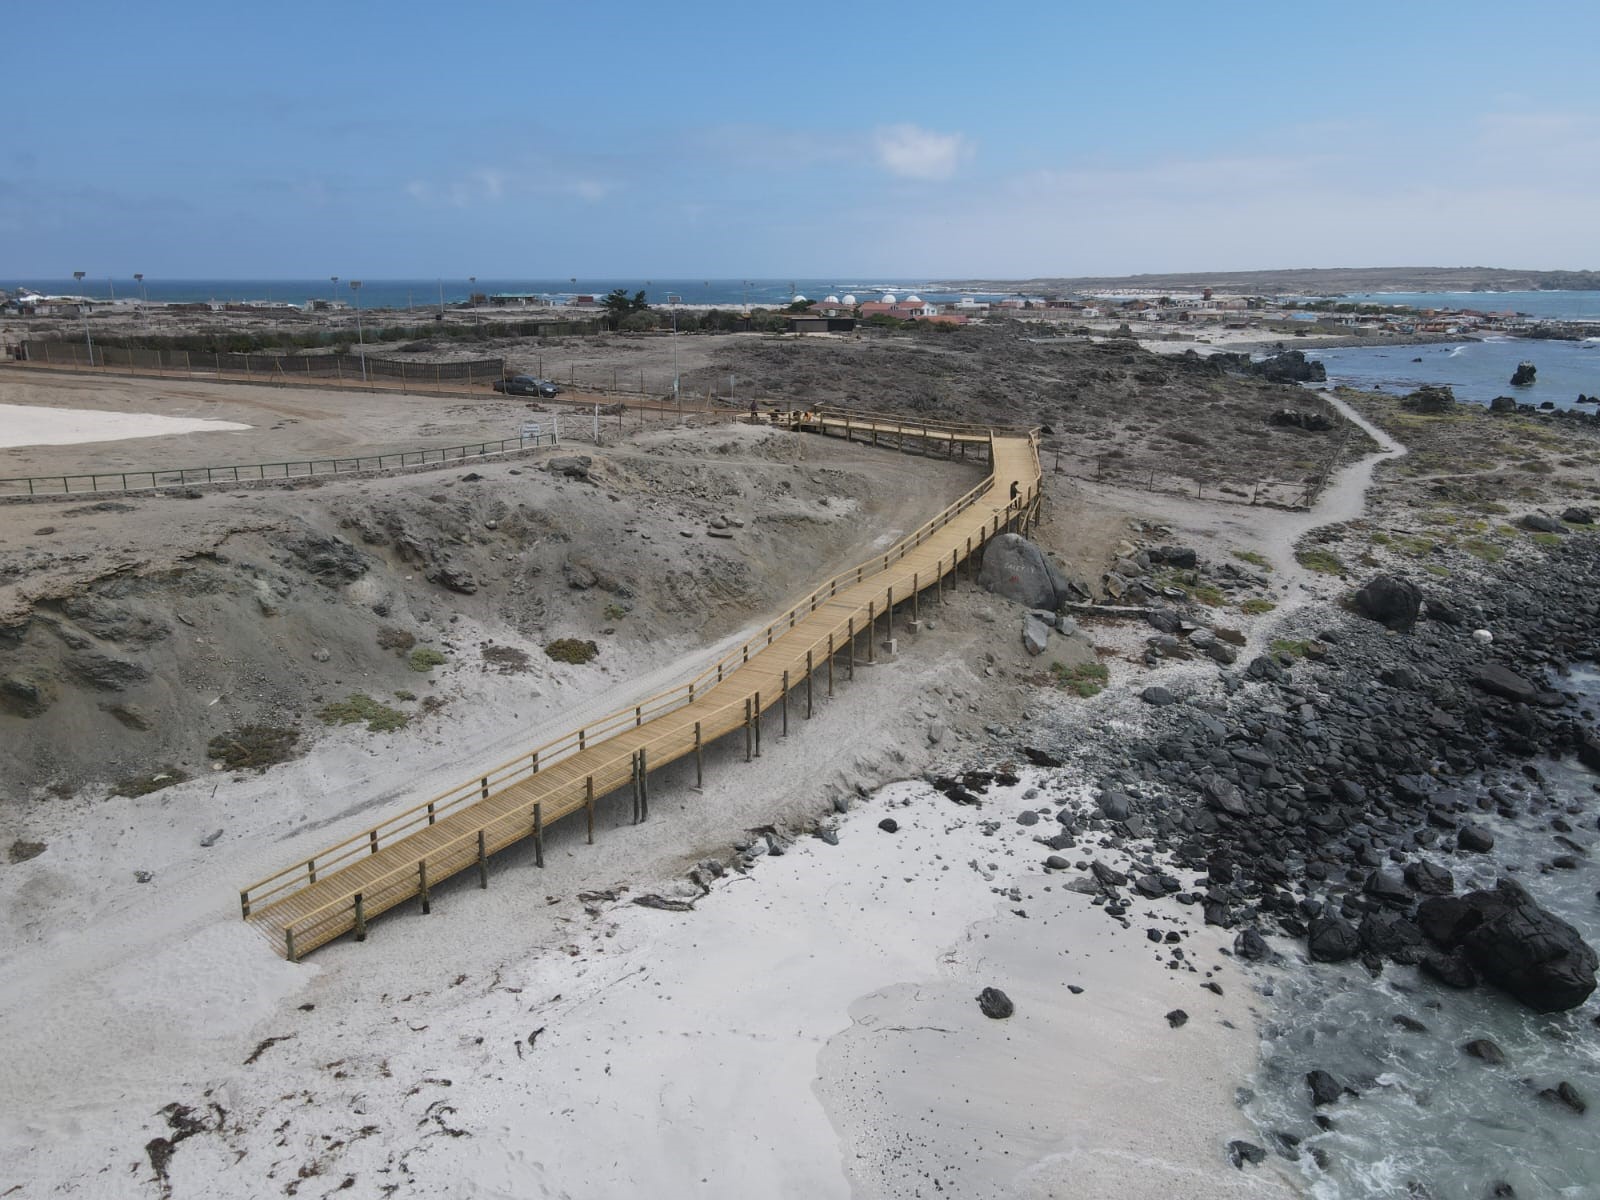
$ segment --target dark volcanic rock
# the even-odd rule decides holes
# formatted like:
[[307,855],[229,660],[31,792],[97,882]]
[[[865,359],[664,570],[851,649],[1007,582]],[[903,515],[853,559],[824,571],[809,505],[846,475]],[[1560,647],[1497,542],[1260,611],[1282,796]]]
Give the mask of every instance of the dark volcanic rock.
[[1153,686],[1145,689],[1141,694],[1141,698],[1145,703],[1158,707],[1168,706],[1177,703],[1177,698],[1166,688],[1159,686]]
[[990,541],[983,551],[979,582],[982,587],[1028,608],[1053,611],[1063,602],[1071,598],[1074,593],[1062,573],[1035,543],[1014,533],[1005,533]]
[[1539,688],[1520,675],[1499,663],[1490,663],[1481,668],[1473,679],[1474,684],[1483,690],[1506,699],[1527,703],[1535,700],[1539,694]]
[[1587,1102],[1570,1082],[1562,1081],[1554,1088],[1542,1089],[1538,1094],[1542,1098],[1562,1105],[1578,1115],[1583,1115],[1587,1110]]
[[996,988],[986,987],[980,993],[977,999],[981,1010],[985,1016],[994,1019],[1002,1019],[1010,1017],[1014,1012],[1014,1004],[1004,992]]
[[1420,965],[1421,972],[1448,987],[1463,990],[1476,986],[1478,979],[1477,973],[1468,960],[1460,953],[1448,954],[1433,953],[1425,956]]
[[1494,838],[1488,831],[1477,825],[1468,824],[1462,826],[1457,833],[1457,844],[1460,849],[1471,852],[1484,853],[1492,849],[1494,845]]
[[1348,922],[1338,916],[1322,916],[1310,921],[1308,937],[1308,949],[1311,959],[1318,962],[1341,962],[1354,957],[1360,948],[1357,930]]
[[1246,927],[1236,937],[1232,948],[1236,956],[1251,961],[1257,961],[1268,958],[1271,953],[1270,948],[1255,927]]
[[[1460,897],[1440,897],[1427,900],[1419,909],[1418,922],[1426,938],[1447,951],[1459,951],[1484,978],[1538,1012],[1564,1011],[1582,1004],[1595,989],[1600,958],[1571,925],[1543,909],[1516,883],[1503,879],[1494,890],[1472,892]],[[1422,966],[1431,974],[1432,955]]]
[[1166,1014],[1166,1018],[1171,1028],[1180,1028],[1188,1022],[1189,1018],[1187,1013],[1181,1009],[1175,1009],[1170,1011]]
[[1356,593],[1353,599],[1356,612],[1391,629],[1404,632],[1413,628],[1421,606],[1421,593],[1415,585],[1406,580],[1387,575],[1380,575],[1375,577]]
[[1541,513],[1531,513],[1522,517],[1519,523],[1522,527],[1531,531],[1553,533],[1567,533],[1566,528],[1562,521]]
[[1483,1038],[1470,1040],[1459,1047],[1462,1052],[1492,1065],[1504,1064],[1506,1060],[1504,1052],[1500,1046],[1490,1039]]
[[899,828],[898,822],[893,817],[887,817],[878,822],[878,828],[883,831],[891,834],[897,832]]
[[1344,1092],[1343,1086],[1331,1073],[1321,1069],[1315,1069],[1307,1073],[1305,1078],[1311,1092],[1313,1106],[1318,1107],[1336,1103]]
[[1228,1148],[1231,1161],[1236,1168],[1242,1169],[1245,1163],[1258,1164],[1265,1161],[1267,1155],[1265,1149],[1258,1145],[1244,1140],[1236,1139],[1229,1142]]
[[1404,879],[1415,891],[1429,896],[1446,895],[1454,891],[1454,881],[1452,873],[1446,869],[1424,860],[1408,864],[1404,871]]

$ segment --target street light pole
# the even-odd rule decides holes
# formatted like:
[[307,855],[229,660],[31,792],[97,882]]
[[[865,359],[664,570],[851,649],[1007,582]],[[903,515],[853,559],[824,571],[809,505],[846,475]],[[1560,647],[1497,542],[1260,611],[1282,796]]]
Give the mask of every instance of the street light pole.
[[666,298],[672,309],[672,343],[674,368],[673,391],[674,402],[681,405],[679,363],[677,341],[677,325],[678,305],[683,297],[669,293]]
[[367,366],[364,353],[364,338],[362,330],[359,296],[362,284],[361,280],[351,280],[350,285],[355,297],[356,316],[358,328],[358,352],[360,357],[363,383],[368,383]]
[[[92,368],[94,364],[94,356],[91,333],[88,321],[88,309],[86,304],[80,304],[80,312],[83,318],[88,356],[88,365]],[[83,271],[73,271],[74,281],[80,284],[87,273]]]

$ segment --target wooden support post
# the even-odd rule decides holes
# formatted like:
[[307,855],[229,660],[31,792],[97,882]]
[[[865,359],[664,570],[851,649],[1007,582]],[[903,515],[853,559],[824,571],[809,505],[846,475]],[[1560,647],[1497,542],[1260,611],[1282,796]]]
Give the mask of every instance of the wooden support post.
[[920,585],[920,572],[916,572],[913,578],[912,603],[912,621],[914,625],[919,625],[920,620],[919,609]]
[[369,830],[369,854],[376,854],[378,850],[378,838],[376,830]]
[[593,775],[586,777],[585,792],[585,804],[587,816],[587,830],[588,844],[593,844],[594,838],[595,796]]
[[430,826],[435,823],[436,816],[434,802],[430,801],[427,806],[427,822]]
[[363,893],[357,892],[354,896],[355,940],[361,942],[366,940],[366,928]]
[[640,819],[641,795],[641,776],[639,754],[636,750],[630,757],[632,812],[632,824],[638,824]]
[[536,750],[531,753],[530,774],[537,774],[539,770],[539,752]]
[[287,961],[294,963],[298,961],[295,947],[294,936],[294,932],[292,926],[284,926],[285,949]]
[[848,678],[853,681],[855,673],[855,655],[856,637],[853,616],[848,621],[849,648],[848,665]]
[[640,821],[648,821],[648,766],[646,749],[642,748],[638,751],[638,757],[640,772]]
[[703,749],[701,725],[697,720],[694,726],[694,746],[696,770],[696,789],[703,789]]
[[834,679],[834,669],[836,653],[834,638],[834,634],[830,632],[828,637],[827,674],[827,693],[830,699],[833,695]]
[[813,657],[813,652],[808,649],[806,657],[806,719],[811,719],[813,712],[813,676],[814,672]]
[[893,622],[894,600],[893,587],[887,588],[887,599],[885,611],[887,631],[886,632],[886,638],[892,639],[893,635]]
[[761,694],[758,690],[754,695],[754,713],[753,717],[754,727],[754,751],[755,757],[761,757]]
[[242,891],[239,893],[243,919],[248,919],[251,913],[251,906],[249,901],[247,892]]
[[789,688],[789,672],[786,668],[782,673],[782,678],[780,698],[782,717],[782,725],[781,736],[786,738],[788,734],[788,704],[787,695]]
[[875,601],[869,601],[868,654],[868,665],[875,664],[876,620]]
[[480,889],[486,889],[488,881],[485,842],[485,831],[481,828],[477,833],[477,861],[480,884]]
[[751,699],[745,698],[745,715],[744,724],[746,744],[746,761],[751,762],[753,755],[753,732],[751,722]]
[[480,790],[481,798],[485,800],[489,798],[489,784],[487,775],[480,780]]
[[544,868],[544,841],[542,811],[542,802],[535,802],[533,809],[533,835],[535,846],[535,866]]
[[426,860],[418,860],[419,884],[419,891],[421,903],[421,911],[424,915],[431,913],[431,901],[427,875]]

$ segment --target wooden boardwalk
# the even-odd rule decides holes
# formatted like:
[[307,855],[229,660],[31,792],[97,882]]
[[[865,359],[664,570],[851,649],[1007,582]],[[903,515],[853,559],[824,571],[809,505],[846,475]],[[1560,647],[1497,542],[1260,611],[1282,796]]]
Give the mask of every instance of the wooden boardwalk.
[[1037,518],[1040,478],[1036,431],[1007,433],[982,426],[916,422],[868,414],[771,413],[772,423],[823,436],[841,436],[947,458],[974,451],[988,455],[992,472],[986,480],[883,554],[824,583],[761,632],[689,683],[597,720],[535,748],[240,891],[242,915],[292,961],[348,931],[363,939],[370,919],[414,897],[429,912],[431,886],[459,872],[477,869],[480,886],[487,886],[490,855],[530,837],[542,867],[544,829],[564,818],[583,813],[592,843],[596,801],[625,787],[631,789],[635,821],[648,817],[650,771],[692,755],[700,776],[707,744],[743,730],[747,757],[760,753],[761,714],[779,708],[786,729],[791,705],[808,717],[819,686],[831,694],[837,675],[853,676],[856,661],[876,661],[880,639],[893,636],[896,619],[917,621],[924,592],[942,593],[944,582],[996,535]]

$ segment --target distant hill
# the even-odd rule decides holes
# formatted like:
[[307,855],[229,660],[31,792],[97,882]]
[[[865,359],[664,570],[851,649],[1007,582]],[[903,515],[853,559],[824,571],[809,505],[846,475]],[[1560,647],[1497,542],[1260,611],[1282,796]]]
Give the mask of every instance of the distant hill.
[[1024,280],[950,280],[952,289],[1033,293],[1111,290],[1121,288],[1140,290],[1195,290],[1207,287],[1227,293],[1335,295],[1356,292],[1378,292],[1600,290],[1600,271],[1547,271],[1478,267],[1378,267],[1370,268],[1314,268],[1281,270],[1155,274],[1110,277],[1039,278]]

